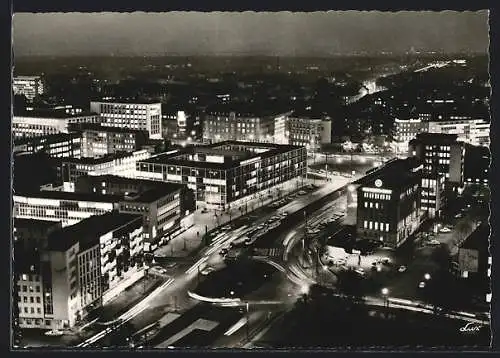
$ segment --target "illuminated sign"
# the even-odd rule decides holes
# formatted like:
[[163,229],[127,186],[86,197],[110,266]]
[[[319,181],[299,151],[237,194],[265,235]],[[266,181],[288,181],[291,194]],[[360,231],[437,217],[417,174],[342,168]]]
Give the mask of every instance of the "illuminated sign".
[[383,184],[382,180],[378,179],[375,181],[375,186],[378,188],[380,188]]
[[362,188],[363,193],[364,192],[367,192],[379,194],[392,194],[392,190],[385,189],[373,188]]

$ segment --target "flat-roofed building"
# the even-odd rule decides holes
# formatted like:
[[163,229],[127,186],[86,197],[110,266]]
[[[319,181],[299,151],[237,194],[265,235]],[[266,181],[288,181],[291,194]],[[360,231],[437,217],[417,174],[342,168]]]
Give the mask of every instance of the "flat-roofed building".
[[148,143],[148,139],[149,135],[147,131],[127,128],[104,126],[100,124],[85,124],[72,127],[81,135],[82,157],[88,157],[99,158],[111,154],[126,152],[133,152],[139,150]]
[[219,208],[226,208],[230,205],[239,205],[258,193],[292,180],[306,176],[306,149],[299,146],[230,141],[204,146],[190,147],[161,154],[137,163],[138,177],[155,180],[184,184],[195,193],[196,201],[204,205]]
[[378,172],[375,178],[357,188],[357,221],[356,226],[358,239],[366,239],[384,242],[384,246],[396,248],[404,243],[409,236],[417,230],[422,221],[422,214],[420,208],[420,197],[422,174],[422,166],[418,160],[413,158],[402,160],[396,160],[387,165]]
[[14,141],[13,150],[14,154],[34,154],[40,152],[46,153],[49,157],[60,158],[68,157],[79,158],[82,156],[82,145],[81,136],[77,133],[59,133],[45,136],[25,138],[21,138]]
[[91,111],[99,114],[103,120],[102,124],[106,126],[131,129],[136,130],[143,130],[148,132],[151,139],[162,139],[162,126],[161,103],[149,102],[141,102],[118,100],[111,100],[109,101],[92,101],[90,105]]
[[12,121],[12,131],[14,139],[30,137],[37,137],[61,133],[69,133],[71,125],[78,123],[98,123],[102,120],[97,114],[81,112],[77,113],[61,111],[27,111],[27,112],[14,115]]
[[43,80],[41,76],[14,76],[13,81],[13,90],[14,94],[24,95],[28,100],[32,101],[36,97],[44,93],[44,85]]
[[331,144],[332,138],[332,123],[330,118],[307,111],[300,112],[295,112],[287,118],[286,136],[288,137],[288,144],[306,147],[309,152],[316,152],[321,150],[322,145]]

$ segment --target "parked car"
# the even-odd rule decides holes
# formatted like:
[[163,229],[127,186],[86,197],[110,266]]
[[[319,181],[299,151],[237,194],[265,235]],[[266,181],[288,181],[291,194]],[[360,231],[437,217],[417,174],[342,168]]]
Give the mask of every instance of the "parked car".
[[424,281],[421,281],[418,286],[420,288],[425,288],[425,284],[426,285]]
[[428,245],[434,246],[438,246],[442,244],[437,240],[432,240],[428,242]]
[[302,195],[306,195],[308,193],[306,191],[302,190],[297,193],[302,196]]
[[452,230],[451,229],[447,227],[444,227],[440,229],[440,232],[443,233],[450,233]]
[[205,276],[206,276],[215,271],[216,270],[212,267],[207,267],[201,271],[201,274]]
[[177,263],[175,262],[170,262],[172,263],[167,263],[165,266],[166,268],[171,269],[176,267],[177,265]]
[[160,266],[156,266],[152,267],[153,270],[159,272],[161,274],[166,274],[167,272],[168,271],[164,268]]
[[229,250],[228,248],[222,248],[219,253],[222,257],[223,256],[227,254]]
[[401,266],[398,268],[398,272],[402,272],[401,273],[406,271],[407,269],[407,267],[405,266]]
[[48,331],[44,333],[46,336],[50,336],[57,337],[64,335],[64,333],[62,331],[58,330],[52,330]]

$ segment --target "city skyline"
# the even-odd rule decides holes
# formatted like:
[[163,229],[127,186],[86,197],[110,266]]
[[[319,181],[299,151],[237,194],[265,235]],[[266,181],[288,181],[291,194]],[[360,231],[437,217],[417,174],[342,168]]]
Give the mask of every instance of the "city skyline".
[[132,56],[161,55],[256,55],[279,56],[330,56],[356,53],[391,52],[396,54],[411,51],[452,53],[457,52],[487,52],[489,40],[488,31],[488,11],[468,12],[447,11],[443,12],[384,12],[331,11],[327,12],[301,13],[282,12],[272,13],[173,12],[167,13],[81,13],[15,14],[13,20],[13,46],[15,56],[75,56],[93,55],[97,56],[118,55]]

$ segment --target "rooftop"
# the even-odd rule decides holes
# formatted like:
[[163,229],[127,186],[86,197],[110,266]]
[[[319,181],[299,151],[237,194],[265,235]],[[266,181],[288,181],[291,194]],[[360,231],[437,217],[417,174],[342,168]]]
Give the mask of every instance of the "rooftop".
[[285,108],[283,105],[272,102],[262,104],[262,103],[234,102],[226,104],[220,104],[208,107],[205,112],[210,115],[227,115],[233,111],[237,117],[265,117],[278,116],[290,112],[290,108]]
[[490,228],[487,222],[482,222],[484,223],[480,224],[460,246],[460,248],[468,249],[472,249],[487,250],[489,245]]
[[376,181],[381,179],[382,183],[381,187],[387,189],[396,189],[405,187],[408,184],[413,182],[419,178],[417,173],[422,163],[415,158],[411,157],[411,158],[395,160],[386,164],[376,176],[361,187],[376,187]]
[[425,144],[445,144],[458,142],[457,141],[458,136],[454,134],[434,133],[418,133],[415,140],[414,138],[412,141],[419,141]]
[[52,233],[49,237],[49,249],[55,251],[66,251],[72,246],[79,242],[81,250],[87,249],[99,243],[99,237],[111,231],[118,229],[123,226],[137,220],[138,226],[142,226],[142,215],[127,214],[115,212],[112,212],[101,215],[97,215],[83,220],[75,225],[69,226]]
[[[258,157],[262,158],[271,157],[278,154],[301,148],[300,146],[271,144],[267,143],[241,142],[235,141],[226,141],[204,146],[197,146],[185,148],[175,152],[164,153],[157,155],[145,160],[139,161],[141,168],[148,164],[169,164],[200,168],[218,169],[222,170],[240,166],[243,161]],[[223,157],[223,162],[211,162],[207,161],[190,159],[194,155],[211,155]]]
[[64,119],[80,117],[87,117],[98,116],[98,114],[86,111],[77,113],[73,112],[67,112],[61,109],[36,109],[32,110],[17,111],[14,113],[14,117],[42,118],[59,119]]
[[60,158],[60,162],[64,163],[85,164],[93,165],[106,163],[117,159],[129,157],[133,156],[133,152],[116,152],[114,153],[105,155],[105,156],[97,158],[92,157],[72,158]]
[[26,197],[31,198],[50,199],[54,200],[75,201],[101,202],[102,203],[116,203],[123,200],[123,196],[117,195],[104,195],[92,193],[77,193],[73,192],[51,191],[42,191],[38,192],[25,192],[15,193],[14,196]]
[[18,218],[14,218],[14,227],[17,228],[34,228],[47,229],[51,228],[55,226],[60,226],[60,222],[57,222],[45,220],[28,219]]
[[135,129],[119,127],[105,126],[98,123],[80,123],[72,126],[71,125],[71,129],[77,131],[97,131],[109,133],[130,133],[143,134],[148,132]]
[[160,102],[151,100],[138,99],[134,98],[111,98],[109,99],[105,98],[107,99],[92,100],[91,103],[106,103],[113,104],[111,103],[118,104],[137,104],[141,105],[154,104],[160,104]]

